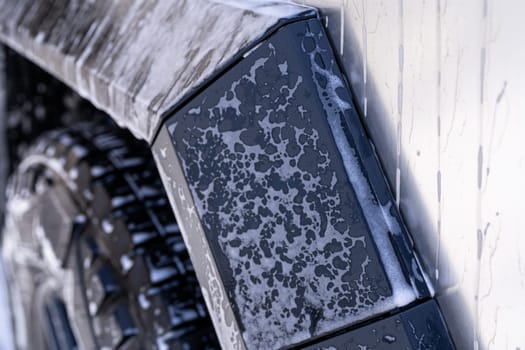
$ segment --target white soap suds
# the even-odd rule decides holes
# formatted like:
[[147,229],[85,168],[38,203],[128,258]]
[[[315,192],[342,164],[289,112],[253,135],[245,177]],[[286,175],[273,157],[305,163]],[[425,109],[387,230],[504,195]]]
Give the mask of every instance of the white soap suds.
[[93,177],[99,177],[103,175],[108,172],[109,169],[106,168],[101,166],[93,166],[92,168],[91,166],[90,172]]
[[396,337],[392,335],[386,335],[383,337],[383,341],[387,343],[392,343],[396,341]]
[[283,63],[278,65],[279,68],[282,75],[288,75],[288,62],[286,61]]
[[125,274],[133,267],[134,263],[132,259],[127,255],[122,255],[120,259],[120,261],[123,273]]
[[143,243],[152,238],[156,236],[157,235],[153,232],[137,232],[132,234],[132,240],[134,244],[138,245]]
[[84,157],[88,154],[88,150],[84,147],[79,145],[75,145],[73,148],[73,154],[74,152],[76,156],[80,158]]
[[[313,51],[309,53],[312,70],[312,75],[317,87],[320,96],[326,93],[329,99],[322,99],[323,104],[333,136],[343,160],[347,173],[361,205],[385,269],[392,287],[393,294],[391,305],[376,305],[370,311],[370,315],[386,311],[394,307],[401,307],[415,300],[415,295],[412,287],[407,284],[399,263],[389,239],[389,233],[398,234],[402,231],[396,221],[392,219],[390,212],[392,203],[385,207],[378,204],[368,182],[359,165],[355,151],[350,145],[341,125],[340,113],[352,108],[349,102],[342,100],[335,91],[339,88],[345,88],[343,81],[331,71],[336,62],[332,61],[332,68],[322,68],[316,63],[315,56],[323,52],[320,47],[316,47]],[[318,74],[326,79],[326,87],[321,86],[315,74]],[[314,33],[307,33],[307,37],[315,37]]]
[[78,168],[75,167],[73,168],[69,171],[69,174],[70,178],[74,180],[78,178],[79,172],[78,173]]
[[142,309],[146,310],[147,308],[148,310],[151,305],[151,303],[147,298],[147,297],[144,293],[140,293],[138,296],[139,305],[140,305]]
[[103,231],[107,234],[111,234],[113,232],[114,228],[114,227],[110,220],[108,219],[103,219],[101,222],[102,227]]
[[156,268],[152,267],[150,271],[150,276],[152,283],[157,283],[167,279],[177,274],[177,270],[174,267]]
[[124,196],[120,196],[112,198],[111,201],[113,207],[116,208],[120,207],[129,203],[135,200],[135,198],[133,194],[129,194],[131,195]]
[[95,315],[97,311],[97,307],[95,303],[94,302],[90,302],[88,306],[89,312],[91,316],[94,316]]
[[[315,128],[298,127],[288,122],[274,120],[277,112],[287,112],[296,93],[304,79],[300,75],[295,78],[286,78],[286,83],[276,89],[280,98],[274,109],[268,108],[251,129],[220,130],[217,124],[194,128],[191,142],[186,139],[178,140],[192,153],[192,160],[182,157],[183,169],[193,168],[196,173],[205,173],[200,164],[207,164],[210,147],[219,147],[224,158],[220,161],[235,175],[216,181],[208,181],[205,186],[190,183],[195,205],[204,222],[211,209],[222,227],[229,228],[218,236],[218,241],[235,274],[235,297],[245,331],[243,335],[248,347],[263,349],[279,347],[300,342],[313,336],[328,332],[412,301],[415,297],[411,289],[392,284],[392,297],[380,295],[372,301],[367,299],[374,292],[369,282],[368,269],[372,262],[370,256],[352,256],[352,251],[369,248],[366,237],[350,230],[339,210],[343,202],[337,188],[338,180],[334,172],[330,181],[322,177],[331,167],[331,158],[320,144],[320,136]],[[355,158],[343,155],[344,161],[355,168],[345,166],[363,209],[372,211],[366,218],[375,240],[380,229],[379,253],[384,264],[397,263],[395,256],[386,258],[380,253],[388,239],[388,228],[384,220],[382,209],[373,203],[373,196]],[[242,83],[256,83],[256,75],[275,53],[275,47],[269,47],[270,56],[256,59],[246,75],[235,81],[213,108],[208,109],[208,118],[215,121],[228,109],[240,117],[242,101],[238,98],[236,88]],[[344,313],[338,305],[343,294],[339,288],[346,284],[332,265],[332,259],[349,262],[358,272],[353,282],[360,294],[347,305]],[[273,139],[270,151],[259,144],[254,145],[243,142],[242,133],[254,130],[264,139]],[[261,243],[265,230],[271,233],[267,249],[271,257],[261,254],[260,259],[254,259],[246,250],[258,254],[264,252]],[[298,163],[307,158],[317,154],[317,170],[303,170]],[[289,181],[296,176],[305,195],[300,196],[298,188],[286,185],[279,189],[271,186]],[[308,194],[324,193],[321,212],[308,199]],[[282,269],[282,275],[297,278],[297,284],[290,285],[286,279],[269,277],[277,268]],[[300,227],[303,234],[300,239],[290,239],[290,226]],[[331,251],[324,248],[333,242],[345,242],[345,249]],[[240,194],[254,192],[253,183],[259,183],[265,190],[249,198]],[[339,127],[341,134],[333,133],[340,153],[347,151],[341,149],[342,137],[348,142]],[[257,215],[256,227],[250,227],[250,213],[265,212],[270,215]],[[315,270],[321,267],[328,268],[336,277],[328,277]],[[327,110],[328,121],[332,130],[336,113],[332,110]],[[292,210],[294,206],[301,207],[310,223],[304,222],[299,213]],[[314,319],[307,310],[322,310],[322,318]],[[264,168],[264,163],[272,164],[271,171],[279,180],[269,181],[270,168]],[[214,197],[220,192],[222,200],[219,209],[215,207]],[[334,94],[338,83],[330,72],[331,86]],[[294,110],[304,117],[308,111],[301,105]],[[271,302],[271,312],[265,313],[261,306]],[[212,281],[204,298],[217,298],[208,293],[216,281]],[[167,128],[175,138],[176,125],[172,124]],[[310,243],[304,235],[310,231],[314,235]],[[289,74],[281,67],[277,68],[283,77]],[[348,109],[350,105],[340,100],[340,107]],[[397,267],[385,266],[388,275]],[[212,309],[212,314],[221,314],[221,308]],[[221,300],[213,300],[211,304],[222,305]],[[302,262],[296,258],[301,255],[308,260]],[[388,281],[399,282],[396,275]],[[300,310],[298,316],[288,310]],[[298,269],[297,263],[305,264]],[[336,228],[340,223],[344,228]],[[195,215],[193,206],[191,215]]]

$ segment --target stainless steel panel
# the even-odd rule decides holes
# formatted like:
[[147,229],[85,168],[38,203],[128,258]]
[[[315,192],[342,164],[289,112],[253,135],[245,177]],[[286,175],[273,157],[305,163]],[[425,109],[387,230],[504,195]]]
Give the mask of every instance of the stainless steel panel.
[[515,0],[413,1],[384,1],[309,0],[300,2],[321,8],[334,44],[337,49],[396,197],[436,291],[436,295],[459,349],[516,349],[525,347],[525,337],[521,325],[525,317],[525,259],[525,238],[521,232],[524,222],[521,204],[525,194],[525,117],[525,71],[522,67],[525,59],[522,37],[525,32],[524,3]]

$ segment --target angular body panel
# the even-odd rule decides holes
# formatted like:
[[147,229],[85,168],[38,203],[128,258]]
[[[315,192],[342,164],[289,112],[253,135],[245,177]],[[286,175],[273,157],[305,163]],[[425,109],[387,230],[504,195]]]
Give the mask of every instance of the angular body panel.
[[287,25],[261,44],[234,67],[167,120],[153,149],[173,206],[177,209],[187,243],[207,298],[208,307],[216,313],[216,329],[222,329],[233,320],[236,337],[239,331],[247,348],[280,348],[300,343],[405,305],[429,294],[403,227],[397,216],[372,150],[353,107],[350,96],[319,20],[309,20]]

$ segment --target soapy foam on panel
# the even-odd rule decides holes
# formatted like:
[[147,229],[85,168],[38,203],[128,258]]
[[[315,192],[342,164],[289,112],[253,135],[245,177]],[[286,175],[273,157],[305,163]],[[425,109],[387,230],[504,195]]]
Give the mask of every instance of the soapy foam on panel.
[[[244,337],[248,347],[269,348],[292,344],[340,327],[378,312],[383,312],[404,301],[381,295],[374,297],[367,272],[372,258],[368,256],[358,258],[357,252],[372,248],[364,235],[349,231],[341,214],[341,198],[336,188],[340,180],[333,172],[328,182],[320,174],[330,173],[332,161],[324,150],[317,130],[310,127],[299,127],[276,119],[277,112],[291,113],[291,101],[304,80],[302,76],[291,77],[281,61],[278,70],[288,83],[276,88],[280,97],[269,109],[256,108],[256,124],[229,130],[220,129],[225,112],[241,117],[242,99],[237,96],[237,89],[242,84],[255,84],[259,73],[275,53],[275,48],[268,44],[269,56],[257,59],[246,75],[235,81],[213,107],[203,112],[202,106],[190,105],[189,111],[200,110],[208,122],[209,126],[192,126],[186,137],[179,141],[188,154],[181,159],[195,203],[204,226],[220,228],[217,239],[222,251],[228,259],[235,281],[235,300],[245,329]],[[333,265],[335,260],[345,262],[359,271],[352,282],[356,284],[348,289],[354,293],[353,304],[344,305],[339,303],[344,295],[340,290],[345,284],[341,278],[345,270],[340,271]],[[271,147],[245,141],[243,134],[256,131],[261,138],[272,139]],[[300,162],[316,153],[315,169],[304,170]],[[324,193],[320,206],[316,208],[308,199],[308,194]],[[307,111],[304,106],[297,106],[294,111],[306,119]],[[342,242],[345,246],[340,250],[329,251],[324,248]],[[174,124],[168,126],[171,135],[175,138],[176,128]],[[264,188],[264,193],[255,194],[257,183]],[[214,166],[227,173],[214,173]],[[295,177],[298,181],[296,185],[288,186]],[[295,280],[286,280],[287,275],[292,275]],[[312,316],[322,311],[322,318]],[[298,235],[289,234],[296,228]],[[277,188],[282,183],[287,183],[285,187]],[[214,180],[205,180],[210,175]],[[196,114],[188,112],[190,118]]]

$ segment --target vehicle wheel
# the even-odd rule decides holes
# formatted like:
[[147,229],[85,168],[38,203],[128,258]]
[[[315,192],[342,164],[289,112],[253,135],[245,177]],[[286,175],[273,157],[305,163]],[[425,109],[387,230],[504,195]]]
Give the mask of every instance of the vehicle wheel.
[[12,306],[17,347],[31,349],[168,349],[206,349],[219,347],[188,255],[177,224],[169,205],[147,145],[134,139],[124,131],[109,125],[83,123],[72,128],[47,133],[35,142],[10,180],[2,249]]

